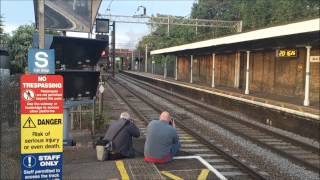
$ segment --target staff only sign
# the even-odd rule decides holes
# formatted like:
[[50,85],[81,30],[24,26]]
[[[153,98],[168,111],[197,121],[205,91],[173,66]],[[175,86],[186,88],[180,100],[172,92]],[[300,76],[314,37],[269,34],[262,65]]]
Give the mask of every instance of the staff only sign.
[[63,77],[59,75],[22,75],[20,83],[21,91],[21,161],[22,179],[62,179],[62,163],[63,141]]

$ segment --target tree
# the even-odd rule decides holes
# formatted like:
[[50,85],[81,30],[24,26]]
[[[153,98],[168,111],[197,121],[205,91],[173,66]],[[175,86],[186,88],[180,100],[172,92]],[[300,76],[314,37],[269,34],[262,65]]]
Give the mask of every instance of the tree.
[[[194,41],[196,37],[195,34],[195,30],[193,27],[179,26],[171,26],[170,29],[170,34],[168,37],[167,30],[167,25],[156,25],[155,30],[156,31],[154,31],[148,35],[143,37],[141,41],[139,43],[137,48],[142,51],[144,51],[145,47],[145,45],[148,45],[149,49],[156,49],[177,45],[188,43]],[[163,16],[167,17],[168,16],[158,14],[157,16]]]
[[[23,25],[18,27],[17,30],[13,31],[12,35],[9,39],[8,43],[8,47],[10,63],[10,69],[11,73],[23,73],[27,65],[28,54],[28,50],[32,47],[33,37],[34,33],[36,32],[35,25],[36,24],[32,24],[28,25]],[[59,32],[58,32],[54,30],[45,30],[46,34],[59,35]]]
[[0,35],[2,35],[4,31],[3,29],[4,25],[3,24],[3,19],[2,21],[3,18],[0,14]]
[[0,47],[6,47],[9,40],[9,35],[5,33],[4,32],[4,28],[3,30],[4,25],[3,22],[3,18],[0,14]]
[[12,36],[10,39],[8,47],[9,53],[10,64],[10,68],[12,73],[23,73],[25,68],[27,64],[27,59],[28,49],[32,47],[33,33],[35,32],[35,28],[34,24],[30,24],[32,25],[24,25],[20,26],[14,31]]
[[320,4],[318,0],[199,0],[199,2],[194,4],[192,10],[191,14],[192,18],[199,18],[222,20],[243,20],[243,31],[249,30],[282,24],[291,23],[289,22],[298,21],[308,18],[315,18],[319,17]]
[[[206,19],[238,21],[242,19],[243,25],[243,31],[246,31],[276,25],[289,23],[295,21],[300,21],[309,18],[315,18],[319,17],[320,3],[318,0],[198,0],[198,3],[194,3],[191,12],[191,18],[196,19]],[[195,34],[194,27],[178,26],[170,26],[170,36],[167,36],[167,27],[164,25],[158,25],[153,32],[146,36],[144,36],[137,46],[139,50],[144,51],[145,45],[148,44],[150,50],[163,48],[202,40],[211,38],[220,36],[234,33],[234,31],[227,29],[215,29],[204,27],[198,29],[198,35]],[[157,16],[166,16],[157,14]]]

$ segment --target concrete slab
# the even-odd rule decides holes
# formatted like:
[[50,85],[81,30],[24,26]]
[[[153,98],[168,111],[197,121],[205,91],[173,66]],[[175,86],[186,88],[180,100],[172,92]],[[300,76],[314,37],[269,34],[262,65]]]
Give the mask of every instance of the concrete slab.
[[[143,158],[143,151],[145,139],[141,138],[134,139],[133,144],[136,151],[136,157],[131,159],[122,159],[114,161],[98,161],[96,158],[96,151],[94,147],[94,143],[92,138],[90,132],[85,130],[86,131],[72,131],[71,136],[77,143],[77,145],[72,147],[64,147],[63,166],[63,179],[87,180],[88,179],[135,179],[139,180],[160,179],[171,179],[174,177],[177,179],[195,179],[199,178],[206,179],[217,179],[216,175],[211,171],[198,159],[175,159],[169,163],[161,164],[156,164],[145,162]],[[185,151],[179,151],[177,155],[178,158],[185,157],[190,157],[190,153]]]
[[119,178],[120,176],[119,171],[118,171],[114,161],[107,161],[101,162],[95,161],[97,162],[83,162],[77,163],[65,164],[63,167],[63,179],[70,180],[75,179],[73,180],[77,180],[100,179],[106,180],[104,179],[121,179]]

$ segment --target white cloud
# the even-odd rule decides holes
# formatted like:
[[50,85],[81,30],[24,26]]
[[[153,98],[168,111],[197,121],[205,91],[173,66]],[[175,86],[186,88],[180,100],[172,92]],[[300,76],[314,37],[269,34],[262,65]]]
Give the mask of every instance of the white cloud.
[[147,33],[143,32],[137,32],[130,31],[126,32],[118,32],[116,35],[116,48],[130,49],[135,48],[136,48],[137,44],[142,37]]
[[[127,32],[116,32],[116,48],[127,49],[131,49],[136,48],[136,46],[139,41],[146,33],[147,32],[137,32],[129,31]],[[71,32],[67,32],[67,36],[73,37],[88,38],[88,33]],[[95,38],[95,34],[93,32],[92,37],[93,38]],[[110,38],[110,46],[111,44],[111,36]]]
[[[142,37],[148,33],[146,32],[135,32],[131,30],[132,31],[122,32],[116,32],[116,48],[129,49],[135,49],[137,45],[137,44]],[[12,24],[5,24],[4,28],[4,32],[9,34],[12,35],[12,32],[18,28],[19,26],[20,25]],[[88,33],[74,32],[67,32],[67,36],[73,37],[88,38]],[[92,37],[93,38],[95,38],[95,34],[93,32]]]
[[75,37],[88,38],[88,33],[74,32],[67,32],[66,35],[71,37]]
[[13,34],[11,33],[19,27],[19,25],[13,24],[4,24],[4,27],[3,28],[5,33],[7,33],[11,35]]

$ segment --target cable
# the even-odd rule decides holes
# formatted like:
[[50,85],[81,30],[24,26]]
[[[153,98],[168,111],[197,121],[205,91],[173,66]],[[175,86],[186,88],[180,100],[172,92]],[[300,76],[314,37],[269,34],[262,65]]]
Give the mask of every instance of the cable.
[[107,14],[107,11],[110,11],[111,5],[113,1],[114,0],[110,0],[110,1],[107,7],[106,12]]

